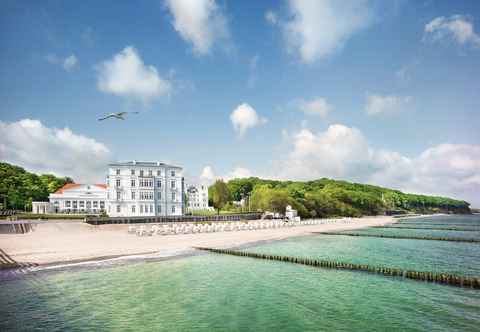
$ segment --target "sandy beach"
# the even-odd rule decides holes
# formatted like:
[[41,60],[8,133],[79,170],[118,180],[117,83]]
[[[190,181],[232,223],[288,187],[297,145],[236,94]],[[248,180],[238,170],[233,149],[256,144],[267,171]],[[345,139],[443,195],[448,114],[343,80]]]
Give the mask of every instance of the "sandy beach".
[[302,226],[286,228],[210,233],[200,233],[194,234],[141,237],[127,233],[128,225],[113,225],[93,226],[85,223],[72,221],[36,224],[31,232],[24,234],[0,234],[0,247],[9,258],[18,263],[45,266],[96,260],[101,260],[138,255],[158,257],[164,257],[188,254],[192,252],[195,246],[226,248],[243,246],[262,241],[280,240],[290,237],[307,235],[313,232],[351,230],[394,223],[395,219],[391,217],[379,216],[377,217],[351,218],[352,223],[338,223]]

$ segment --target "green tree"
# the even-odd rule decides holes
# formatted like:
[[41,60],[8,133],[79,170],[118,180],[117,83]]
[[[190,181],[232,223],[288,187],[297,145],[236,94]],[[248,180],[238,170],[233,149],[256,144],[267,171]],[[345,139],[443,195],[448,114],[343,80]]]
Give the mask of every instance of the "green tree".
[[48,201],[48,194],[55,191],[66,183],[71,183],[74,181],[70,178],[59,178],[50,174],[39,176],[33,173],[27,172],[23,168],[6,163],[0,162],[0,199],[2,203],[6,202],[5,209],[18,209],[31,208],[31,201]]
[[231,194],[226,184],[222,179],[216,181],[213,185],[209,187],[209,196],[211,197],[211,201],[215,209],[217,209],[217,213],[219,214],[221,209],[231,200]]

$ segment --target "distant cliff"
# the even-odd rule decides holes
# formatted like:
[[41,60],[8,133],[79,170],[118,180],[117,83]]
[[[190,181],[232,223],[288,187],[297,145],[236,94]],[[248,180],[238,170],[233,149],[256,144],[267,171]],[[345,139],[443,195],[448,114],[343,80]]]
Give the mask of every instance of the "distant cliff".
[[266,210],[282,212],[286,205],[290,204],[297,209],[302,217],[354,216],[383,214],[388,212],[441,213],[471,213],[468,202],[444,197],[410,194],[399,191],[377,186],[333,180],[325,178],[317,180],[303,182],[297,181],[284,181],[268,180],[252,177],[250,178],[234,179],[227,182],[232,201],[239,201],[243,199],[249,199],[250,210]]

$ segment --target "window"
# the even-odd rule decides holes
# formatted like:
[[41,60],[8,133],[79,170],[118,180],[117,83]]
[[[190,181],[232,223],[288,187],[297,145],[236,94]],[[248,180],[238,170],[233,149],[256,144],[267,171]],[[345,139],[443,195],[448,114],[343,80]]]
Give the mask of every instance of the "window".
[[171,196],[172,201],[175,201],[176,199],[176,194],[177,193],[173,192],[172,191]]
[[91,201],[86,201],[86,208],[89,209],[91,208]]
[[140,170],[140,177],[143,177],[144,175],[144,170]]
[[133,190],[131,193],[131,199],[134,200],[136,199],[135,194],[135,193]]
[[104,201],[100,201],[100,208],[103,209],[104,209],[105,205],[105,202]]
[[157,176],[161,176],[161,171],[159,170],[157,170]]
[[70,206],[71,208],[71,201],[65,201],[65,206],[69,208]]
[[160,200],[161,200],[161,192],[157,192],[157,199]]
[[159,179],[157,182],[157,187],[160,188],[161,188],[161,182]]
[[116,169],[116,175],[120,175],[120,169]]
[[149,177],[150,176],[154,175],[152,174],[152,170],[149,170],[148,173]]
[[135,187],[136,185],[136,183],[135,179],[132,179],[131,182],[131,187]]
[[132,213],[135,213],[136,207],[135,209],[135,205],[132,205],[131,208]]
[[171,176],[174,177],[175,177],[175,172],[173,169],[171,172]]
[[143,204],[141,204],[140,207],[140,213],[143,213]]
[[131,169],[131,175],[135,175],[135,170],[133,169]]
[[94,208],[98,208],[98,201],[93,201],[93,206]]
[[176,207],[174,206],[171,207],[171,212],[174,213],[176,212]]
[[120,183],[121,185],[120,179],[116,179],[116,187],[120,187]]
[[175,180],[172,180],[171,183],[171,187],[173,190],[176,186],[176,184]]
[[162,205],[158,205],[157,208],[157,212],[160,213],[161,213],[161,209],[162,211],[161,206]]
[[121,199],[121,194],[118,190],[116,193],[116,199],[119,200]]
[[117,213],[120,213],[121,209],[120,205],[117,205],[116,207]]
[[84,208],[85,206],[85,202],[83,201],[79,201],[79,206],[80,208]]
[[153,205],[150,205],[150,213],[153,213]]

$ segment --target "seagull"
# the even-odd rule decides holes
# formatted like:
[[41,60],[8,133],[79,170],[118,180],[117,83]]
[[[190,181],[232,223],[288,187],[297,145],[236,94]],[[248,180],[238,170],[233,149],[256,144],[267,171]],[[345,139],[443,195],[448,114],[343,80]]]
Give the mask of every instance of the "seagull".
[[121,120],[125,120],[124,116],[129,113],[138,114],[140,113],[138,112],[119,112],[117,113],[111,113],[102,118],[99,118],[98,121],[102,121],[111,118],[115,118]]

